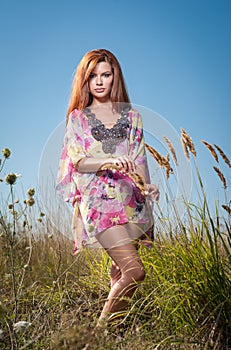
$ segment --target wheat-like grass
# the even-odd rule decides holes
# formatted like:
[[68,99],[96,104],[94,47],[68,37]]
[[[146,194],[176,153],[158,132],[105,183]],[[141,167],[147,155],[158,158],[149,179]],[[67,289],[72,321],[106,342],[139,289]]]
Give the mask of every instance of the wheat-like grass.
[[184,153],[187,159],[190,160],[190,157],[188,149],[187,144],[184,139],[185,138],[181,137],[181,141]]
[[168,146],[169,149],[172,155],[174,163],[177,165],[178,165],[178,163],[176,153],[174,148],[170,140],[165,136],[163,137]]
[[215,167],[213,167],[216,172],[220,178],[223,185],[225,189],[227,188],[226,181],[226,180],[223,174],[220,169],[214,166]]
[[145,147],[147,148],[150,153],[154,158],[158,164],[162,167],[163,166],[162,161],[162,157],[158,151],[156,150],[151,146],[145,143]]
[[221,156],[227,165],[231,168],[231,163],[230,161],[223,151],[218,145],[214,144],[214,145],[219,152]]
[[145,143],[145,146],[157,162],[158,163],[160,167],[165,167],[166,174],[166,178],[168,179],[170,174],[173,174],[173,170],[170,164],[170,159],[168,153],[166,157],[163,156],[151,146]]
[[217,153],[216,152],[212,145],[207,142],[208,141],[202,140],[201,141],[208,149],[213,157],[217,163],[219,162]]
[[222,205],[222,208],[228,212],[229,214],[230,216],[231,214],[231,208],[230,207],[226,205]]
[[181,141],[185,155],[186,156],[189,161],[190,159],[189,154],[189,150],[193,155],[195,158],[196,156],[196,152],[195,147],[193,143],[192,139],[182,127],[181,129]]

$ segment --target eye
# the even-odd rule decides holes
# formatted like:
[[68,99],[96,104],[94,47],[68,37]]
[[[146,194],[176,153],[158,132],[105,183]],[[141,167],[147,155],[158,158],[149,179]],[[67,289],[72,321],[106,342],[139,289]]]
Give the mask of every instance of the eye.
[[91,79],[95,77],[95,75],[96,74],[92,73],[89,75],[89,79]]
[[109,78],[111,75],[111,73],[104,73],[104,77],[107,78]]

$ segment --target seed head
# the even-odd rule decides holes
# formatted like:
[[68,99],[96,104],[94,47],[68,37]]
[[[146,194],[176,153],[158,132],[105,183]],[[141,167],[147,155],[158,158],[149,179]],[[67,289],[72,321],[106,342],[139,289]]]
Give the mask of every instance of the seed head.
[[35,202],[34,198],[32,197],[31,197],[27,199],[26,202],[28,206],[33,206]]
[[218,164],[219,160],[218,162],[218,157],[216,152],[214,148],[213,148],[211,144],[210,144],[206,141],[205,140],[201,140],[201,141],[208,149],[213,157],[216,161]]
[[226,205],[222,205],[222,208],[228,212],[229,214],[230,216],[231,214],[231,208],[230,207]]
[[213,167],[216,172],[218,175],[225,189],[227,188],[226,181],[226,180],[223,174],[220,169],[214,166],[215,167]]
[[34,188],[30,188],[27,190],[27,194],[30,196],[33,196],[35,193],[35,189]]
[[227,165],[231,168],[231,163],[229,159],[223,151],[218,145],[214,144],[214,145],[219,152],[221,156]]
[[5,178],[5,181],[10,185],[11,185],[15,184],[17,177],[18,176],[14,173],[12,173],[8,174]]
[[5,147],[2,151],[2,153],[5,159],[9,158],[11,154],[11,153],[10,149],[6,148]]
[[172,155],[174,163],[177,165],[178,165],[176,154],[175,150],[170,140],[165,136],[163,137],[168,146],[169,149]]
[[186,156],[188,160],[190,160],[189,151],[193,154],[194,157],[196,157],[196,152],[192,139],[182,127],[181,130],[181,141],[185,155]]

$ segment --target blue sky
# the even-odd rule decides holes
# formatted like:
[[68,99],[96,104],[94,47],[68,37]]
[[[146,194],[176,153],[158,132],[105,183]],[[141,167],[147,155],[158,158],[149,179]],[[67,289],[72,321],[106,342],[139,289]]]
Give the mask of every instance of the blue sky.
[[[1,44],[0,87],[0,115],[1,119],[0,138],[0,148],[9,147],[12,151],[12,156],[8,163],[5,173],[12,171],[23,174],[19,183],[25,188],[37,186],[39,162],[44,147],[54,129],[64,120],[74,71],[85,52],[95,48],[107,48],[115,54],[121,63],[130,96],[132,102],[155,111],[165,118],[178,133],[181,126],[191,135],[198,153],[198,162],[208,193],[220,195],[222,190],[220,181],[211,168],[215,164],[208,151],[200,142],[201,139],[218,144],[229,157],[231,156],[230,125],[231,98],[230,93],[231,71],[231,2],[223,0],[145,0],[141,1],[103,0],[82,2],[69,0],[12,1],[0,0],[0,40]],[[221,162],[220,166],[227,178],[230,187],[230,169]],[[151,120],[146,120],[145,125],[149,130],[149,123],[154,127]],[[57,145],[57,155],[61,145]]]

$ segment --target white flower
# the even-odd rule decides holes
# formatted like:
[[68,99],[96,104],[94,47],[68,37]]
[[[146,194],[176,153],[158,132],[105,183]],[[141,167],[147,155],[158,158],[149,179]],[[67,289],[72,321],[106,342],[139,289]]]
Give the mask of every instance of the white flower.
[[30,322],[23,321],[19,321],[13,325],[13,327],[14,331],[19,332],[21,332],[27,329],[31,324]]

